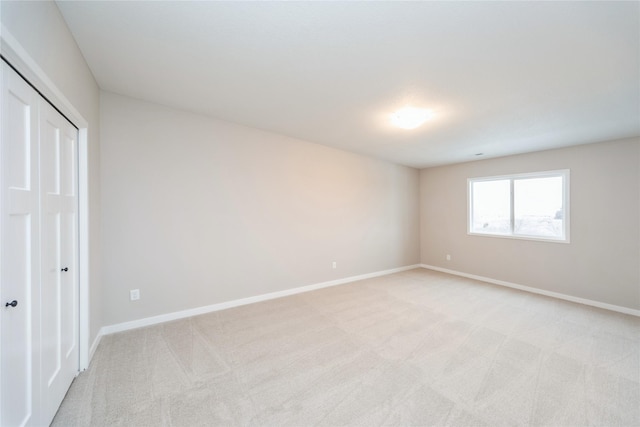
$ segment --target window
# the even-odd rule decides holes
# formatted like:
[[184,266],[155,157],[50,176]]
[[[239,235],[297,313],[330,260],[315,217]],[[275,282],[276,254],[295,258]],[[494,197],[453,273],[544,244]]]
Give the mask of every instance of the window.
[[469,234],[489,235],[493,236],[569,242],[569,170],[561,170],[508,176],[473,178],[468,180],[469,213],[468,230]]

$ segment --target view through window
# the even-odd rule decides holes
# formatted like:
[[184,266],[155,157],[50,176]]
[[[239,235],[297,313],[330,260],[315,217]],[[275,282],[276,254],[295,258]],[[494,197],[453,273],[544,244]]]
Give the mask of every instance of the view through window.
[[569,170],[554,171],[495,177],[486,177],[469,179],[469,234],[477,234],[561,241],[568,241],[568,190]]

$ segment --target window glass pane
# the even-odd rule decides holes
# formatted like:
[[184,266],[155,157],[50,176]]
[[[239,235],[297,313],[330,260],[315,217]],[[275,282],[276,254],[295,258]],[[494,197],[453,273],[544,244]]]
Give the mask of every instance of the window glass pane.
[[563,206],[563,180],[561,176],[553,177],[522,179],[514,180],[514,233],[522,235],[563,238],[563,228],[564,217]]
[[480,181],[472,183],[472,212],[471,231],[479,233],[500,234],[507,234],[511,233],[510,219],[510,180],[496,180],[494,181]]

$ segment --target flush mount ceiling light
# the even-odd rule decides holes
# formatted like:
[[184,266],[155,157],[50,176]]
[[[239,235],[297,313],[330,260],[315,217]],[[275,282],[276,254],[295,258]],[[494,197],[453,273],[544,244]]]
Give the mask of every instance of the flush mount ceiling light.
[[416,108],[407,106],[395,112],[391,116],[391,120],[394,125],[403,129],[414,129],[418,127],[431,117],[431,113],[429,110]]

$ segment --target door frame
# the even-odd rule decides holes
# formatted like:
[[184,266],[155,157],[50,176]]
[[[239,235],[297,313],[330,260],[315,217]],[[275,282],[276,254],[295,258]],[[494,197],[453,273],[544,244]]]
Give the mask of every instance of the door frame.
[[78,333],[79,341],[79,361],[78,372],[87,369],[92,356],[96,349],[99,342],[100,334],[90,344],[90,267],[89,258],[90,254],[89,225],[89,192],[88,135],[89,123],[39,66],[17,40],[13,36],[4,25],[0,24],[0,52],[4,58],[48,100],[78,128],[78,253],[79,279],[78,283],[79,301],[78,313],[79,329]]

